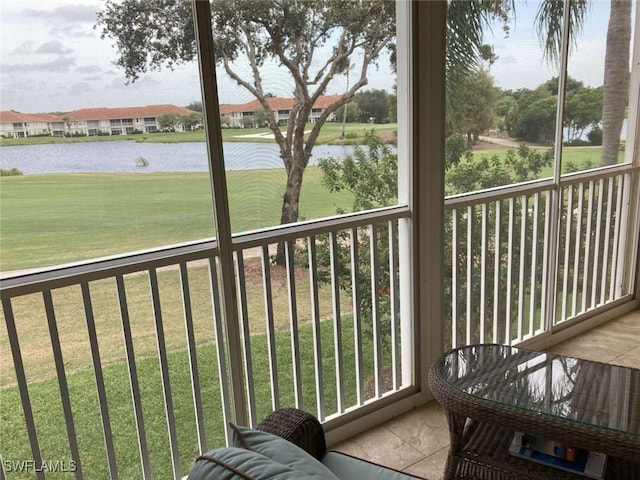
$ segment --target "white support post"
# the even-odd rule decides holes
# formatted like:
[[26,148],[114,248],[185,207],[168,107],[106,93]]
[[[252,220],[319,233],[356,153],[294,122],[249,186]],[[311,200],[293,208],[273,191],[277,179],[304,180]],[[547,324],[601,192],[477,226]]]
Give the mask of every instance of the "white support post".
[[554,188],[551,194],[550,219],[548,262],[547,271],[548,275],[543,281],[548,283],[547,297],[544,301],[546,306],[542,326],[545,331],[551,331],[555,323],[556,315],[556,302],[559,259],[558,254],[559,250],[558,245],[560,237],[560,222],[562,206],[561,171],[561,164],[563,140],[563,122],[565,90],[567,79],[568,50],[569,46],[570,7],[569,0],[565,0],[563,11],[563,26],[560,59],[560,63],[555,139],[554,164]]
[[[410,104],[412,98],[413,80],[411,74],[413,52],[411,40],[413,36],[411,2],[397,2],[396,9],[397,51],[407,53],[397,56],[397,104],[398,140],[397,144],[398,166],[398,203],[413,206],[413,180],[415,171],[412,161],[414,154],[412,140],[413,125]],[[415,363],[417,358],[415,348],[418,317],[414,294],[415,278],[413,263],[416,257],[411,253],[415,250],[413,222],[411,219],[400,219],[398,224],[399,311],[401,356],[401,383],[404,387],[415,383]]]
[[215,65],[210,3],[192,0],[203,104],[204,120],[206,134],[216,236],[219,248],[219,258],[218,281],[220,296],[220,310],[229,357],[230,391],[233,409],[230,416],[239,424],[243,425],[247,423],[247,407],[243,390],[242,353],[237,307],[237,298],[234,279],[234,270],[232,233],[229,215],[229,207],[220,120]]

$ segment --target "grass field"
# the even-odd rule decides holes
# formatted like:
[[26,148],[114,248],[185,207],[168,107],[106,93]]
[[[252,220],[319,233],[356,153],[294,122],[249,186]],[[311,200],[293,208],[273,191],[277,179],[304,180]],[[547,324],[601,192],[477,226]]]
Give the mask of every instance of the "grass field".
[[[194,142],[205,142],[205,130],[198,130],[190,132],[164,132],[148,134],[131,134],[127,135],[80,137],[53,137],[49,136],[20,138],[0,138],[0,146],[32,145],[36,144],[67,143],[106,141],[117,141],[128,140],[140,142],[163,143]],[[375,130],[378,134],[391,138],[397,130],[397,124],[393,123],[386,124],[352,123],[346,124],[345,133],[346,139],[342,139],[342,124],[338,122],[326,122],[316,142],[317,144],[348,143],[358,143],[363,138],[366,131]],[[256,129],[240,128],[226,128],[222,130],[223,142],[259,142],[274,143],[273,137],[266,135],[262,138],[255,137],[255,135],[272,133],[269,128]],[[314,126],[309,124],[306,130],[310,130]]]
[[[154,173],[150,174],[69,174],[4,177],[0,179],[0,214],[2,218],[0,270],[4,271],[62,263],[210,237],[214,235],[209,177],[207,173]],[[279,224],[285,176],[282,169],[231,171],[227,173],[232,227],[235,233]],[[330,194],[321,183],[321,173],[317,167],[307,167],[301,196],[300,217],[308,219],[334,215],[337,207],[350,208],[351,196],[347,193]]]
[[[582,170],[585,164],[590,163],[595,166],[599,166],[601,161],[601,147],[583,146],[578,147],[564,147],[562,155],[563,172],[566,172],[566,165],[570,162]],[[473,151],[475,156],[485,155],[490,156],[496,155],[503,160],[507,151],[513,147],[493,146],[491,148],[478,150]],[[539,178],[548,178],[553,177],[553,165],[545,168],[541,171]],[[534,149],[542,151],[547,151],[550,147],[531,147]],[[619,162],[624,161],[624,151],[619,152]]]

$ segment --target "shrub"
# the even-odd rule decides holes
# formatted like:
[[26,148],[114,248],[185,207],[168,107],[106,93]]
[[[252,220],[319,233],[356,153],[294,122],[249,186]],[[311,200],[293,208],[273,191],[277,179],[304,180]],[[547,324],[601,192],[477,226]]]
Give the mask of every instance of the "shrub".
[[601,146],[602,144],[602,130],[601,128],[596,126],[597,127],[593,127],[591,131],[587,134],[588,141],[589,141],[591,145],[597,146]]
[[23,175],[23,172],[18,169],[14,167],[15,168],[7,169],[0,169],[0,176],[4,177],[7,176],[19,176]]

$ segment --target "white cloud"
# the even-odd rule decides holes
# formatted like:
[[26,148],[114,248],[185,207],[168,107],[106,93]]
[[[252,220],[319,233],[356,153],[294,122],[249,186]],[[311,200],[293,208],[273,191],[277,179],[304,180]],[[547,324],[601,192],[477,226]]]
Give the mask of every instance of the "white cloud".
[[77,61],[73,58],[68,56],[60,56],[54,60],[46,62],[19,63],[9,64],[0,64],[0,70],[4,73],[19,73],[40,72],[41,74],[52,73],[65,73],[71,71],[71,67],[75,65]]
[[73,52],[73,50],[69,48],[64,47],[61,42],[57,41],[58,40],[54,40],[41,44],[33,53],[40,54],[68,54]]

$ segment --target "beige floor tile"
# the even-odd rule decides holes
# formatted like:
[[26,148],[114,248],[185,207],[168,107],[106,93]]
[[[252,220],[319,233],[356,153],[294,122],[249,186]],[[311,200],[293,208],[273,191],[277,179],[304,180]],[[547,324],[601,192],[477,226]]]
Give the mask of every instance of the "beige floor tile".
[[388,429],[411,445],[426,456],[430,455],[449,445],[449,439],[448,428],[443,408],[437,402],[432,401],[384,424]]
[[444,470],[448,453],[448,447],[446,447],[404,470],[406,473],[431,480],[442,480],[444,475]]
[[608,363],[638,347],[640,336],[640,315],[633,312],[598,327],[552,347],[547,351],[554,353],[568,355],[586,359]]
[[424,456],[421,452],[417,450],[407,442],[393,433],[385,427],[379,426],[361,434],[355,436],[330,448],[333,450],[341,452],[399,470],[402,470],[420,461]]
[[638,347],[613,360],[611,363],[624,366],[640,369],[640,347]]

